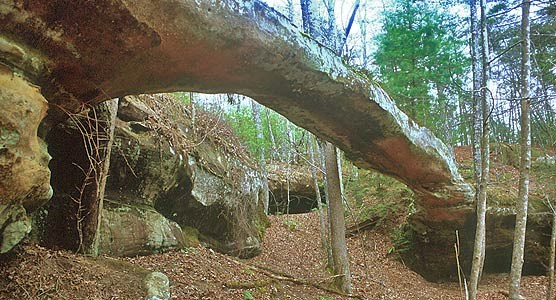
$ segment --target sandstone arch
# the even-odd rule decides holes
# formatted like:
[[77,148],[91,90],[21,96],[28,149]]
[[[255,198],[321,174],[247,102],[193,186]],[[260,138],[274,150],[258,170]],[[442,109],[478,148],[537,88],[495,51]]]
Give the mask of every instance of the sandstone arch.
[[[411,222],[425,237],[423,241],[431,240],[436,233],[451,234],[453,229],[463,226],[471,207],[473,191],[458,173],[454,159],[446,146],[426,129],[417,125],[398,109],[378,85],[346,64],[330,50],[302,33],[283,16],[259,1],[215,0],[108,0],[90,1],[78,0],[24,1],[8,0],[0,4],[0,63],[39,87],[50,106],[48,117],[43,121],[41,130],[45,131],[60,118],[60,108],[72,111],[83,103],[95,104],[110,98],[131,94],[185,90],[209,93],[232,92],[247,95],[288,117],[291,121],[336,144],[358,165],[365,168],[372,168],[401,180],[416,192],[418,211]],[[19,199],[0,198],[1,207],[23,202],[24,192]]]

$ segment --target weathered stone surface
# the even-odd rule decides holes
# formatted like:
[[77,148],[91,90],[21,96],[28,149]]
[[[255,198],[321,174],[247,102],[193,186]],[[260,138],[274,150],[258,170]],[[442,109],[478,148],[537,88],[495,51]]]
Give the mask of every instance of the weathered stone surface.
[[39,123],[45,115],[47,103],[37,88],[24,79],[10,71],[0,64],[0,204],[0,254],[8,251],[22,239],[30,230],[30,222],[27,217],[27,210],[31,211],[45,203],[53,195],[49,184],[50,176],[48,165],[50,157],[42,140],[38,138],[36,134]]
[[[212,141],[209,135],[192,147],[193,140],[187,133],[189,124],[182,107],[167,95],[122,97],[119,105],[126,107],[127,122],[122,121],[119,114],[116,122],[109,174],[105,191],[106,208],[103,212],[100,252],[120,256],[143,255],[188,246],[198,238],[203,242],[219,251],[245,257],[259,253],[262,234],[267,225],[266,217],[261,211],[262,175],[250,163],[243,161]],[[76,202],[83,177],[80,165],[87,163],[82,139],[76,123],[68,121],[51,130],[47,138],[53,158],[51,165],[53,173],[52,183],[56,191],[53,201],[47,207],[44,235],[41,239],[44,245],[76,249],[79,235],[75,228],[78,206]],[[132,124],[138,121],[127,112],[134,110],[148,130],[137,130]],[[165,111],[153,111],[146,103],[163,106]],[[187,233],[196,236],[184,236],[180,228],[193,227],[199,232],[187,229]],[[58,239],[62,235],[67,236],[64,240]]]
[[431,234],[447,235],[455,229],[463,227],[471,208],[472,190],[459,176],[451,152],[426,129],[419,126],[402,113],[377,85],[348,66],[330,50],[303,34],[284,17],[259,1],[218,0],[149,1],[103,0],[93,2],[81,0],[72,1],[54,0],[30,4],[24,1],[8,1],[0,4],[0,57],[3,63],[21,70],[41,83],[43,93],[51,102],[49,117],[42,125],[44,131],[57,122],[62,114],[58,107],[72,112],[84,102],[94,103],[132,93],[189,90],[209,92],[234,92],[247,95],[285,115],[293,122],[336,144],[361,167],[372,168],[403,181],[416,193],[416,213],[411,220],[424,240],[435,238]]
[[[404,262],[429,280],[434,281],[450,279],[457,281],[457,266],[455,259],[453,246],[456,241],[455,231],[450,232],[447,230],[443,231],[439,230],[422,235],[411,231],[408,236],[415,243],[411,252],[404,255]],[[515,212],[509,209],[502,209],[490,207],[486,217],[486,255],[484,269],[484,273],[509,273],[511,260],[515,222]],[[523,273],[528,275],[532,274],[537,275],[546,273],[545,268],[548,262],[549,254],[549,237],[551,230],[551,217],[547,215],[528,216]],[[470,270],[473,252],[476,219],[474,214],[470,213],[465,220],[464,224],[458,231],[460,246],[460,265],[464,271]],[[430,253],[435,254],[433,259]]]
[[160,272],[150,272],[146,277],[144,281],[145,287],[147,291],[146,300],[166,300],[170,299],[171,294],[170,293],[170,282],[167,276]]
[[[169,130],[166,134],[152,131],[134,131],[129,122],[118,121],[115,134],[114,148],[112,154],[110,176],[108,180],[106,194],[109,199],[123,203],[148,205],[154,207],[167,218],[177,222],[182,227],[189,226],[200,230],[200,240],[219,251],[245,257],[256,255],[260,250],[260,244],[267,217],[260,213],[262,203],[258,200],[262,189],[262,175],[256,169],[215,144],[209,138],[189,149],[179,148],[179,144],[185,144],[182,140],[192,140],[188,135],[188,124],[179,124],[168,115],[158,116],[151,111],[149,117],[153,120],[163,120],[176,126],[154,125]],[[155,99],[169,109],[177,104],[172,100],[161,96]],[[127,98],[142,102],[139,98],[127,97],[121,101],[126,105],[133,105]],[[172,134],[172,140],[165,137]]]
[[26,210],[22,206],[16,205],[0,205],[0,224],[3,224],[1,234],[0,249],[0,253],[5,253],[10,250],[31,231],[31,222],[26,213]]
[[[131,93],[180,90],[195,90],[209,92],[238,92],[251,96],[288,117],[292,121],[335,143],[361,166],[376,169],[401,180],[414,189],[420,197],[423,206],[436,208],[453,207],[466,201],[471,190],[461,179],[448,149],[427,130],[410,121],[377,86],[364,76],[354,71],[330,50],[304,35],[285,18],[259,1],[172,1],[96,2],[94,6],[85,1],[66,2],[59,0],[28,6],[14,2],[5,4],[0,12],[1,34],[11,36],[17,45],[28,44],[48,58],[50,72],[43,72],[44,82],[56,82],[57,86],[46,84],[44,93],[65,108],[78,101],[98,101]],[[60,10],[71,11],[71,14],[61,14]],[[25,20],[38,20],[31,24]],[[45,41],[36,45],[35,40]]]
[[103,209],[100,230],[99,254],[105,254],[113,256],[128,256],[145,255],[175,249],[181,248],[185,246],[185,238],[180,227],[177,223],[168,220],[151,207],[144,206],[118,205],[106,199],[107,203]]

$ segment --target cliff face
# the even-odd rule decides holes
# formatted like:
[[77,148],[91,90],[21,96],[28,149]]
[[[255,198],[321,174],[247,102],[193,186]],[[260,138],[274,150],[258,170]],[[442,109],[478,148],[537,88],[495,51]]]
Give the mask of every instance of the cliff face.
[[[237,156],[216,140],[214,135],[193,136],[191,124],[184,107],[168,96],[157,95],[153,96],[132,96],[121,99],[119,112],[115,131],[102,220],[99,252],[111,255],[126,256],[141,255],[183,247],[198,239],[218,251],[244,257],[256,255],[260,250],[261,238],[267,223],[259,197],[262,192],[262,176],[250,162]],[[43,219],[42,242],[46,245],[77,249],[79,240],[79,233],[75,226],[78,213],[79,189],[83,179],[81,174],[87,159],[83,150],[83,136],[76,125],[77,119],[59,125],[51,131],[47,138],[53,158],[52,165],[55,194]]]

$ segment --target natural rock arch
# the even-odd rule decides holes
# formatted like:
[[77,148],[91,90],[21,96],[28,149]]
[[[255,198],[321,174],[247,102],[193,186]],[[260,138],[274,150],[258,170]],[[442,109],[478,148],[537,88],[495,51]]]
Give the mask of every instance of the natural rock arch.
[[[329,49],[304,34],[283,16],[260,1],[147,0],[53,1],[13,1],[0,4],[0,62],[32,84],[40,86],[42,95],[49,101],[49,112],[40,129],[41,135],[62,118],[62,110],[72,111],[84,103],[93,104],[111,98],[131,94],[188,90],[208,93],[231,92],[247,95],[284,115],[293,122],[336,144],[360,167],[375,169],[402,181],[415,191],[418,210],[411,221],[420,234],[424,254],[428,243],[440,236],[444,238],[455,229],[463,227],[471,208],[473,191],[458,173],[454,159],[448,148],[428,130],[416,124],[400,111],[378,85],[346,64]],[[1,198],[2,207],[22,205],[29,192],[10,198]],[[435,254],[425,254],[431,269],[447,267],[435,260]]]

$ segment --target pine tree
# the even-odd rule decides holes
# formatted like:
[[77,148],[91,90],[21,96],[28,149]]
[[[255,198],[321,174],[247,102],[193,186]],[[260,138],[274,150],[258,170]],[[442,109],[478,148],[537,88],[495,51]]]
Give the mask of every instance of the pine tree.
[[378,36],[378,48],[374,56],[377,65],[386,90],[392,95],[399,107],[420,124],[429,128],[446,140],[450,137],[445,135],[448,124],[447,120],[453,119],[460,87],[464,77],[467,66],[467,62],[463,53],[463,41],[458,39],[456,17],[442,13],[432,7],[426,1],[394,0],[395,10],[385,12],[383,27],[383,34]]

